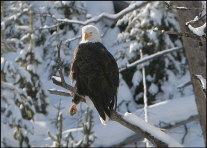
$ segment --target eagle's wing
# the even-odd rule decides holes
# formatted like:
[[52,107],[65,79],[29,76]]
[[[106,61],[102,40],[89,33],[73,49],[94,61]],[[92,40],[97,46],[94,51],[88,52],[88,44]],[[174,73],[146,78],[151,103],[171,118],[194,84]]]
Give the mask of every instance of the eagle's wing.
[[104,75],[108,83],[108,85],[110,85],[110,87],[108,87],[107,91],[106,91],[108,98],[107,97],[109,104],[110,104],[110,108],[111,110],[114,106],[116,110],[117,98],[117,91],[119,84],[119,73],[118,66],[114,58],[106,48],[101,44],[101,50],[99,50],[97,51],[101,53],[99,54],[101,55],[97,56],[97,60],[102,66],[104,73]]

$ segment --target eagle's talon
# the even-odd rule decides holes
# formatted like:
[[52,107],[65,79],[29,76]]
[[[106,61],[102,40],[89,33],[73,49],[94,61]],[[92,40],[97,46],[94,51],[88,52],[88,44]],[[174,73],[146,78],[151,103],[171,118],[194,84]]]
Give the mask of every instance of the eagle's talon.
[[78,112],[77,107],[76,109],[76,104],[73,104],[70,109],[69,112],[71,116],[72,116]]

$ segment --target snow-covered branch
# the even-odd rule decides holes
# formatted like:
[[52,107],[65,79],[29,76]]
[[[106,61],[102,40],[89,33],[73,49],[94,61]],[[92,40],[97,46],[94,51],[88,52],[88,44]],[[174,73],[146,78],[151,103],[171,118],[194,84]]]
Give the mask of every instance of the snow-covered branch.
[[202,77],[204,76],[201,75],[193,75],[194,78],[198,80],[199,80],[199,81],[204,92],[206,95],[206,79]]
[[176,51],[181,50],[184,48],[182,47],[175,47],[173,48],[161,51],[146,57],[136,61],[132,63],[126,65],[128,66],[125,67],[120,69],[119,72],[121,72],[134,67],[135,66],[140,64],[151,60],[160,56],[170,53]]
[[67,18],[61,19],[57,19],[57,21],[76,24],[82,25],[86,25],[91,23],[95,23],[105,18],[111,20],[117,20],[119,19],[128,13],[134,10],[142,7],[151,1],[141,1],[143,2],[139,1],[141,2],[137,2],[134,4],[129,6],[118,13],[117,14],[113,14],[101,13],[100,15],[93,17],[92,18],[85,21],[74,20],[66,19]]
[[[148,107],[148,109],[149,115],[148,113],[150,123],[154,126],[161,128],[164,132],[168,133],[172,133],[178,130],[173,130],[174,128],[181,127],[184,125],[197,120],[199,119],[198,113],[197,111],[195,99],[193,95],[192,96],[188,96],[177,99],[167,100],[169,101],[163,101],[156,104],[154,104]],[[125,145],[132,144],[137,142],[138,143],[142,141],[144,137],[140,134],[131,134],[131,133],[124,137],[126,138],[121,140],[116,143],[112,143],[114,144],[109,146],[111,147],[122,147]],[[144,109],[139,109],[136,111],[132,113],[144,119]]]
[[[167,124],[163,126],[160,127],[160,128],[168,130],[169,129],[173,129],[187,124],[188,123],[192,122],[199,119],[198,115],[194,115],[185,120],[178,122],[174,124]],[[143,140],[143,136],[140,134],[141,135],[135,134],[132,135],[128,137],[120,143],[114,144],[116,145],[111,145],[111,147],[122,147],[128,144],[131,144],[135,142]]]
[[110,119],[115,121],[130,129],[139,134],[140,134],[146,138],[151,142],[157,147],[182,147],[182,145],[168,135],[161,131],[160,128],[155,127],[145,122],[144,120],[137,116],[131,113],[127,113],[127,111],[123,116],[123,114],[115,112],[116,111],[111,111],[111,115]]
[[[145,68],[143,63],[142,66],[142,71],[143,83],[144,97],[143,96],[144,100],[144,108],[145,120],[148,124],[148,105],[147,90],[146,77],[145,72]],[[149,142],[146,138],[145,140],[146,144],[146,147],[149,147]],[[140,51],[140,56],[142,60],[143,57],[142,48]]]
[[206,37],[206,33],[205,32],[206,28],[206,24],[205,22],[202,26],[195,28],[189,24],[188,27],[191,32],[192,32],[196,35],[201,37],[204,36]]

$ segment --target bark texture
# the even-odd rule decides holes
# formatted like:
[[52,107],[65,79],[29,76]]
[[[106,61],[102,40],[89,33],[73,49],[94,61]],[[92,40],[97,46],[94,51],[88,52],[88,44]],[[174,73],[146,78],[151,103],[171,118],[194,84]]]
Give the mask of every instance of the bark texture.
[[[197,80],[192,76],[195,74],[202,75],[206,80],[206,40],[204,39],[198,40],[187,37],[182,37],[184,48],[185,54],[189,65],[189,69],[191,74],[191,78],[193,83],[193,87],[195,95],[195,100],[196,102],[199,115],[200,124],[201,126],[204,138],[205,144],[206,146],[206,98],[204,93],[198,80]],[[194,9],[190,10],[177,10],[177,17],[180,24],[181,31],[191,33],[188,29],[188,27],[184,24],[189,21],[194,19],[198,15],[200,10],[198,9]],[[195,1],[178,1],[174,2],[174,5],[178,7],[197,8],[201,8],[201,2]],[[203,22],[200,22],[196,24],[191,25],[194,27],[198,27],[204,24]]]

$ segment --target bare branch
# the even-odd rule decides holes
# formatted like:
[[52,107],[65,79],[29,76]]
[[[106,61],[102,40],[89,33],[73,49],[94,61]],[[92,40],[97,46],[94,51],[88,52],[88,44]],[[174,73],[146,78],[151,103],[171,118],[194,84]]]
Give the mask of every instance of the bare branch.
[[60,90],[50,89],[48,90],[50,94],[60,95],[61,96],[72,97],[73,95],[71,93]]
[[186,11],[187,10],[202,10],[202,11],[207,9],[205,8],[194,8],[180,7],[176,7],[170,4],[165,1],[163,2],[165,3],[167,8],[171,9],[182,10]]
[[140,8],[144,6],[151,1],[144,1],[142,2],[137,2],[134,4],[129,6],[118,13],[116,14],[112,14],[102,13],[99,15],[85,21],[74,20],[66,19],[67,18],[63,19],[57,19],[57,21],[76,24],[82,25],[86,25],[91,23],[95,23],[105,18],[111,20],[117,20],[119,19],[128,13],[136,9]]
[[190,85],[192,85],[192,81],[191,80],[184,83],[177,86],[177,88],[181,91],[186,87]]
[[[61,81],[59,81],[54,77],[52,77],[52,79],[53,83],[68,90],[72,92],[72,94],[76,94],[77,95],[81,98],[83,99],[80,101],[85,102],[85,100],[82,96],[78,94],[75,88],[65,82],[65,81],[62,70],[62,64],[60,56],[60,49],[62,41],[61,41],[59,45],[57,45],[58,52],[58,56],[56,60],[56,61],[58,64],[59,69],[58,69],[60,76]],[[53,93],[55,92],[53,91],[52,91]],[[57,94],[60,95],[60,94],[61,93]],[[50,91],[51,93],[51,90]]]
[[81,35],[79,35],[74,37],[70,39],[68,39],[64,42],[66,43],[69,43],[73,41],[81,38]]
[[48,135],[53,141],[57,141],[56,140],[55,136],[51,133],[49,132],[51,131],[48,131]]
[[133,67],[145,62],[146,62],[158,57],[169,53],[183,49],[183,47],[175,47],[173,48],[161,51],[146,57],[142,59],[136,61],[132,63],[126,65],[128,66],[125,67],[120,69],[119,72],[122,72],[128,69],[133,68]]
[[199,116],[198,115],[195,115],[191,116],[188,118],[182,121],[180,121],[176,123],[172,124],[168,123],[164,123],[167,124],[165,126],[161,126],[162,128],[167,129],[171,129],[176,128],[191,122],[199,119]]
[[184,124],[184,126],[185,132],[183,137],[182,138],[182,144],[183,144],[186,136],[188,132],[188,129],[186,124]]
[[58,56],[56,60],[59,68],[58,70],[60,75],[61,81],[57,81],[57,80],[53,78],[55,77],[52,77],[53,83],[55,83],[55,84],[63,87],[71,91],[75,91],[73,90],[74,88],[67,84],[65,81],[62,70],[62,64],[60,56],[60,49],[62,41],[61,41],[59,45],[57,45],[58,52]]
[[194,34],[186,32],[179,32],[171,31],[159,30],[157,28],[152,31],[163,33],[164,33],[172,35],[176,35],[182,37],[187,37],[201,41],[199,40],[204,39],[207,37],[205,36],[198,36]]
[[206,18],[206,14],[204,14],[204,15],[200,17],[196,16],[193,20],[186,22],[186,25],[198,23],[200,21]]

